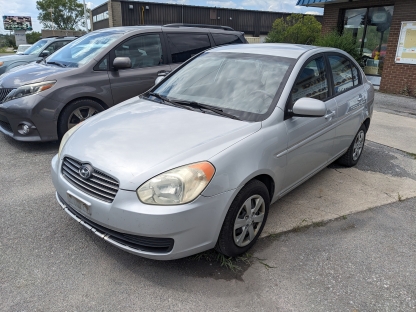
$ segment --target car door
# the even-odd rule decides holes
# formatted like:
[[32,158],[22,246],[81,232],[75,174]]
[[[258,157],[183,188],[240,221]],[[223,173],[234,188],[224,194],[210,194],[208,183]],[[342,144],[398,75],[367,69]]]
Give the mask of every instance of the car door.
[[361,124],[361,114],[366,102],[367,93],[362,83],[358,68],[346,55],[331,53],[328,57],[332,82],[334,87],[333,92],[337,107],[337,115],[334,119],[336,126],[336,132],[334,141],[333,158],[335,159],[341,155],[348,148],[356,134]]
[[132,63],[132,67],[128,69],[112,70],[109,73],[110,82],[112,90],[114,105],[133,97],[141,94],[154,86],[158,73],[169,72],[172,68],[167,64],[166,57],[166,53],[164,53],[164,47],[159,33],[149,33],[130,38],[119,45],[110,52],[110,67],[116,57],[129,57]]
[[195,55],[211,47],[211,43],[209,37],[207,33],[188,33],[184,32],[178,33],[165,32],[165,35],[169,52],[169,60],[171,64],[172,70]]
[[[335,116],[337,107],[334,99],[330,99],[331,93],[328,77],[327,66],[324,55],[321,54],[306,61],[304,66],[298,75],[287,104],[286,109],[285,124],[288,136],[287,159],[287,164],[284,183],[286,187],[283,192],[284,193],[288,191],[326,165],[331,156],[331,152],[335,135],[335,130],[333,126],[333,117]],[[304,97],[308,97],[324,101],[327,109],[326,115],[322,117],[311,117],[293,116],[292,111],[293,104],[299,99]]]

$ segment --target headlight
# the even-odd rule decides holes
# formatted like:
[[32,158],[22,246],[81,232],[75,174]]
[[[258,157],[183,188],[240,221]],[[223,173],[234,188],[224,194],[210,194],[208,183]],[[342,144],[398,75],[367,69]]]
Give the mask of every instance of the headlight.
[[199,162],[170,170],[155,177],[149,180],[137,189],[137,194],[140,200],[145,204],[160,205],[175,205],[188,203],[200,195],[211,180],[215,172],[214,166],[208,162]]
[[19,87],[8,94],[3,101],[4,102],[5,102],[18,98],[24,97],[30,95],[36,94],[49,89],[52,88],[56,81],[47,81],[45,82],[37,83],[25,85]]
[[62,138],[59,148],[58,153],[58,158],[60,158],[60,156],[61,152],[67,141],[70,137],[79,127],[82,123],[79,123],[67,131]]

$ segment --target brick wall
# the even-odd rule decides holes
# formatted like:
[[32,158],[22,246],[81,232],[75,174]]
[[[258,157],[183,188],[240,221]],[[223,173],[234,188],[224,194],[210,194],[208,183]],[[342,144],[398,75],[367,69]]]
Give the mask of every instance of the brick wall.
[[122,26],[122,18],[121,3],[119,2],[115,2],[109,1],[109,4],[111,4],[112,17],[110,19],[112,22],[112,26],[109,27],[117,27]]
[[322,32],[325,33],[339,28],[339,17],[342,10],[344,9],[385,5],[394,5],[394,11],[392,19],[390,33],[387,45],[386,57],[385,57],[382,77],[381,81],[380,90],[391,93],[402,93],[405,88],[409,89],[412,95],[416,95],[416,65],[404,64],[395,64],[395,58],[399,35],[402,21],[416,21],[416,1],[412,0],[361,0],[363,1],[334,4],[326,4],[324,12]]

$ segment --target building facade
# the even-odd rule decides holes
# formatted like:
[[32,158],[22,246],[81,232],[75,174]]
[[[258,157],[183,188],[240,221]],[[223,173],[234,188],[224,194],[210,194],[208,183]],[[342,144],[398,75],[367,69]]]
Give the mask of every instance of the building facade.
[[[143,25],[163,25],[175,23],[217,25],[228,26],[238,31],[242,31],[248,36],[259,37],[266,36],[271,29],[274,21],[278,18],[284,18],[292,13],[287,13],[247,10],[209,7],[147,2],[139,1],[110,0],[93,9],[91,16],[91,23],[93,30],[95,30],[109,27]],[[322,16],[315,16],[318,21],[322,22]]]
[[342,0],[298,0],[297,4],[306,6],[323,7],[324,11],[322,33],[336,31],[343,33],[350,33],[356,38],[357,48],[367,60],[364,69],[365,73],[375,85],[379,85],[381,91],[392,93],[400,93],[408,95],[416,95],[416,0],[358,0],[354,1]]

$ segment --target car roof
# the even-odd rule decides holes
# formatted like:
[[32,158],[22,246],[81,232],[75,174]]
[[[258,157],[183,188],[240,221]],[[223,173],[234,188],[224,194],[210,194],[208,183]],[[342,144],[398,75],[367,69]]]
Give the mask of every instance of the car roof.
[[290,44],[276,43],[265,43],[261,44],[239,44],[222,46],[211,49],[209,52],[226,52],[241,53],[258,54],[291,58],[297,58],[307,51],[317,48],[317,47],[309,45]]

